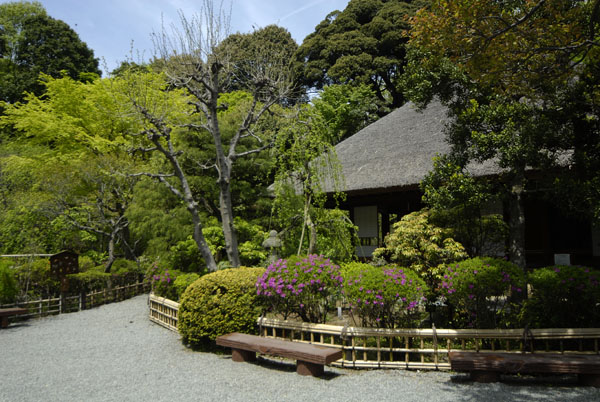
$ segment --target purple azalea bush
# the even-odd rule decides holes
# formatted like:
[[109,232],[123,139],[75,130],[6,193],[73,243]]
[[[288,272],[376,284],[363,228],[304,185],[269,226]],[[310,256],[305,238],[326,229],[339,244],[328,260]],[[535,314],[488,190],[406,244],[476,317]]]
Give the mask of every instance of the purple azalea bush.
[[517,266],[507,261],[488,257],[482,258],[477,257],[446,266],[442,274],[443,277],[439,285],[440,292],[454,308],[455,320],[454,324],[459,327],[494,328],[512,325],[508,321],[513,320],[515,315],[509,316],[508,312],[516,313],[517,305],[508,308],[512,300],[522,298],[525,294],[526,281],[523,271]]
[[389,328],[413,326],[420,316],[421,307],[426,300],[425,296],[427,287],[423,279],[416,273],[408,269],[396,266],[376,266],[356,262],[345,265],[343,269],[344,282],[342,293],[349,305],[353,316],[358,317],[362,326]]
[[309,255],[300,257],[291,257],[287,259],[280,259],[269,266],[264,274],[258,278],[256,284],[257,294],[266,305],[270,308],[272,312],[282,314],[285,320],[292,314],[297,314],[304,322],[321,323],[326,322],[327,311],[339,296],[343,280],[340,273],[340,267],[321,255]]
[[527,277],[532,291],[521,312],[522,322],[532,327],[545,328],[576,327],[589,327],[596,328],[600,326],[600,271],[588,267],[576,266],[552,266],[533,270]]

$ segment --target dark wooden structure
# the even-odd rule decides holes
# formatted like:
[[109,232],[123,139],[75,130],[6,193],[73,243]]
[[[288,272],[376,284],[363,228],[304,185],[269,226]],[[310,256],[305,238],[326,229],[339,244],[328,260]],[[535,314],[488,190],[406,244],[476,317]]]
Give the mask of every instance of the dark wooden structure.
[[324,365],[342,358],[342,350],[339,349],[305,343],[297,342],[238,333],[233,333],[221,336],[216,339],[217,345],[227,347],[232,349],[232,360],[238,362],[246,362],[256,360],[256,353],[289,358],[293,359],[297,361],[297,373],[301,375],[321,376],[324,372]]
[[477,382],[498,382],[500,374],[577,374],[579,381],[582,385],[588,385],[600,388],[600,355],[541,353],[484,353],[458,351],[449,353],[451,370],[469,372],[472,379]]
[[6,328],[8,325],[8,317],[25,314],[29,311],[28,310],[24,308],[14,307],[12,308],[6,308],[0,309],[1,327],[2,328]]

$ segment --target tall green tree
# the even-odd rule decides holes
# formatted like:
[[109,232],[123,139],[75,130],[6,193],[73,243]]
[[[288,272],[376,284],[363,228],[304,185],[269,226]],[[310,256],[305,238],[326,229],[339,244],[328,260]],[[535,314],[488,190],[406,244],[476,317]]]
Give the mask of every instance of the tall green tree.
[[[310,254],[327,252],[340,259],[350,259],[354,252],[352,245],[354,228],[349,219],[341,210],[325,208],[326,188],[338,193],[342,191],[344,178],[335,151],[335,145],[351,128],[352,124],[366,124],[372,111],[368,102],[353,102],[357,99],[372,99],[372,91],[364,85],[356,87],[348,85],[333,85],[326,88],[308,104],[302,105],[297,109],[296,114],[279,132],[273,151],[276,159],[275,189],[276,197],[273,205],[286,243],[291,239],[297,242],[297,255],[305,252]],[[341,197],[340,193],[333,198]],[[296,228],[301,228],[298,234]]]
[[[124,255],[134,258],[128,227],[129,223],[125,215],[135,182],[128,174],[132,168],[123,147],[126,135],[136,127],[135,123],[122,118],[119,104],[101,80],[83,84],[68,77],[56,79],[43,74],[46,90],[42,97],[29,93],[24,103],[5,104],[5,112],[0,122],[15,129],[14,138],[2,146],[8,152],[4,159],[6,172],[16,174],[16,170],[28,169],[27,173],[31,178],[31,193],[42,193],[36,209],[45,214],[48,220],[54,223],[62,222],[106,241],[108,259],[105,266],[108,273],[116,257],[116,245],[121,244]],[[18,166],[10,162],[23,161]]]
[[421,10],[413,20],[411,34],[411,59],[406,76],[405,87],[410,97],[424,105],[436,94],[448,105],[454,120],[448,131],[448,137],[456,163],[464,167],[471,161],[492,163],[501,168],[509,210],[509,252],[511,261],[525,267],[523,198],[527,183],[526,171],[531,168],[544,170],[548,176],[551,171],[568,172],[568,165],[579,176],[589,209],[597,212],[600,200],[596,191],[589,191],[597,180],[599,148],[598,65],[600,51],[598,36],[600,1],[527,0],[504,2],[482,2],[470,0],[452,2],[437,0],[426,10]]
[[[196,123],[188,125],[188,129],[200,132],[209,132],[212,138],[215,152],[211,160],[204,164],[216,170],[219,190],[219,215],[222,223],[228,260],[232,266],[240,266],[237,235],[234,224],[233,202],[231,189],[233,166],[239,159],[259,153],[273,145],[255,131],[257,124],[271,108],[289,97],[293,90],[293,80],[284,48],[275,47],[268,43],[261,47],[254,47],[251,58],[244,63],[244,74],[240,73],[240,66],[232,62],[231,53],[222,44],[228,33],[229,17],[210,1],[204,0],[201,15],[188,19],[181,15],[182,28],[169,33],[164,31],[154,36],[159,57],[165,61],[164,70],[171,86],[187,90],[191,97],[190,102],[197,117]],[[251,95],[252,99],[247,105],[231,139],[224,141],[219,116],[219,109],[227,106],[219,103],[220,95],[233,85],[243,89]],[[157,115],[150,115],[144,107],[140,108],[141,103],[134,100],[139,112],[160,132],[161,138],[166,139],[168,129]],[[164,154],[174,167],[177,156],[174,150]],[[216,269],[216,264],[209,264],[210,271]],[[242,151],[239,146],[244,142],[247,148]]]
[[363,83],[369,85],[375,93],[382,107],[381,113],[385,113],[404,104],[405,99],[397,80],[404,70],[406,63],[406,44],[408,39],[404,33],[409,27],[408,20],[419,8],[425,5],[427,1],[393,0],[351,0],[343,11],[333,11],[306,37],[296,53],[296,68],[303,84],[310,88],[320,89],[327,85],[336,84],[356,84]]
[[101,72],[98,67],[98,61],[94,56],[93,52],[65,22],[49,17],[40,2],[29,2],[25,1],[0,4],[0,100],[12,103],[23,100],[25,92],[32,92],[40,96],[46,87],[38,81],[39,73],[45,73],[57,79],[65,73],[73,79],[90,80],[90,74],[99,76]]

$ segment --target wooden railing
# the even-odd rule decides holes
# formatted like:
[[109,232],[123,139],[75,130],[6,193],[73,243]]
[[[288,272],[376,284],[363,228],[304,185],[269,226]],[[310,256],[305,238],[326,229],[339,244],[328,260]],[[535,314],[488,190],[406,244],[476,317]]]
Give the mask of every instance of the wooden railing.
[[150,320],[175,332],[178,332],[177,327],[179,303],[162,297],[157,296],[151,293],[149,297],[149,309],[150,311],[149,316]]
[[15,307],[22,307],[27,309],[28,313],[20,316],[15,319],[41,317],[49,315],[64,313],[75,312],[113,302],[124,300],[149,291],[149,284],[142,282],[89,293],[72,296],[68,296],[20,302],[10,304],[0,305],[0,308]]
[[365,368],[445,369],[449,369],[448,352],[452,350],[471,350],[484,353],[493,351],[514,352],[526,351],[539,353],[554,352],[586,353],[599,354],[600,328],[552,329],[535,329],[530,331],[521,329],[502,330],[450,329],[384,329],[338,326],[285,321],[264,318],[258,320],[261,335],[323,345],[342,349],[344,354],[343,358],[332,364],[340,367]]

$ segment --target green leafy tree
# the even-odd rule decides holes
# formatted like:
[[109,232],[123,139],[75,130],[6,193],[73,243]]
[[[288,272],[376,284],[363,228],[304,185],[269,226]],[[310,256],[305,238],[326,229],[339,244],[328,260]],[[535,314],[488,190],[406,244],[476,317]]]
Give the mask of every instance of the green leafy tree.
[[25,92],[32,92],[40,96],[45,89],[43,83],[38,82],[39,73],[44,73],[56,78],[66,74],[74,79],[89,80],[94,75],[99,76],[98,60],[94,57],[93,52],[65,22],[49,17],[40,2],[10,2],[0,5],[0,99],[7,102],[12,103],[23,100]]
[[462,244],[471,256],[503,255],[505,250],[507,227],[502,215],[489,210],[492,205],[499,203],[498,190],[493,187],[500,185],[491,181],[478,180],[462,169],[459,164],[453,162],[451,157],[447,155],[434,159],[434,169],[425,177],[420,186],[424,194],[423,199],[430,209],[431,221],[439,226],[452,229],[453,237]]
[[303,84],[310,88],[314,87],[319,89],[332,84],[366,84],[371,87],[383,108],[379,111],[385,113],[404,104],[405,100],[401,89],[398,85],[398,79],[404,70],[407,38],[403,32],[409,28],[407,17],[414,15],[415,11],[427,3],[426,1],[382,0],[351,0],[343,11],[333,11],[316,27],[314,32],[305,38],[296,55],[296,68]]
[[[164,70],[170,86],[187,90],[190,96],[189,101],[197,118],[186,128],[199,133],[208,132],[212,138],[215,152],[210,161],[204,163],[216,172],[219,191],[219,214],[222,225],[228,259],[233,267],[240,265],[238,241],[234,225],[234,215],[232,193],[232,171],[237,160],[260,152],[270,147],[272,143],[255,131],[257,124],[272,107],[288,97],[293,89],[291,72],[288,66],[289,60],[285,58],[285,48],[277,48],[268,43],[263,47],[255,47],[252,52],[252,58],[244,63],[244,74],[240,73],[240,65],[234,65],[227,47],[221,46],[227,35],[228,17],[219,9],[215,10],[212,2],[207,0],[202,3],[201,15],[188,19],[181,15],[181,29],[170,34],[164,31],[154,36],[159,57],[165,62]],[[253,97],[244,109],[243,117],[239,120],[234,134],[228,141],[224,141],[219,112],[224,105],[219,103],[219,97],[233,85],[242,88]],[[153,114],[140,100],[139,92],[132,101],[141,115],[154,126],[151,138],[165,140],[170,134],[170,129],[161,119],[161,115]],[[163,153],[173,166],[179,163],[176,153],[172,148]],[[155,142],[153,147],[160,151],[159,143]],[[244,143],[248,146],[244,151],[239,148]],[[217,266],[210,262],[209,268],[214,270]],[[177,173],[181,183],[184,177]]]
[[[502,170],[501,176],[509,211],[509,253],[511,261],[525,267],[523,196],[528,182],[526,170],[532,167],[546,172],[559,171],[564,183],[577,183],[582,191],[574,197],[563,192],[563,197],[575,201],[590,213],[597,213],[600,199],[593,186],[597,181],[599,154],[598,129],[600,120],[597,109],[598,89],[598,59],[600,50],[597,33],[600,3],[596,1],[586,2],[566,2],[558,0],[513,1],[512,2],[434,1],[429,9],[420,11],[412,22],[410,47],[411,55],[404,85],[410,97],[423,104],[436,95],[449,105],[454,120],[447,133],[453,154],[463,167],[472,161],[493,163]],[[557,176],[547,175],[551,182]],[[571,165],[570,171],[562,168]]]
[[[77,229],[106,239],[108,258],[106,266],[107,273],[116,257],[116,243],[121,243],[125,254],[130,258],[135,258],[129,237],[128,221],[125,212],[130,201],[135,180],[126,175],[130,167],[122,149],[124,133],[128,132],[132,124],[116,117],[119,107],[101,80],[84,84],[67,77],[57,79],[44,75],[46,91],[43,96],[27,95],[27,103],[7,104],[1,122],[14,128],[16,139],[11,143],[6,144],[6,150],[13,153],[5,157],[7,172],[25,168],[32,177],[31,187],[44,196],[34,198],[40,211],[54,224],[59,225],[67,223]],[[14,143],[20,144],[21,149],[36,149],[36,153],[21,151]],[[22,161],[15,166],[10,162]],[[78,249],[72,243],[69,248]]]
[[404,216],[401,220],[394,224],[392,232],[385,237],[385,247],[375,249],[373,258],[381,258],[389,262],[397,263],[401,266],[408,267],[418,273],[426,282],[431,289],[435,288],[445,264],[459,261],[468,257],[466,251],[462,245],[451,237],[449,231],[435,225],[429,221],[429,211],[421,210]]
[[275,189],[276,193],[275,207],[280,218],[288,222],[285,226],[287,230],[300,224],[301,232],[298,242],[297,255],[303,254],[305,232],[308,228],[308,254],[315,254],[317,250],[317,229],[320,225],[316,215],[323,215],[323,210],[326,199],[324,188],[328,179],[337,191],[341,188],[342,177],[339,162],[335,154],[334,140],[324,117],[313,107],[309,105],[304,105],[297,111],[298,115],[290,120],[290,124],[279,132],[274,150],[276,159]]

